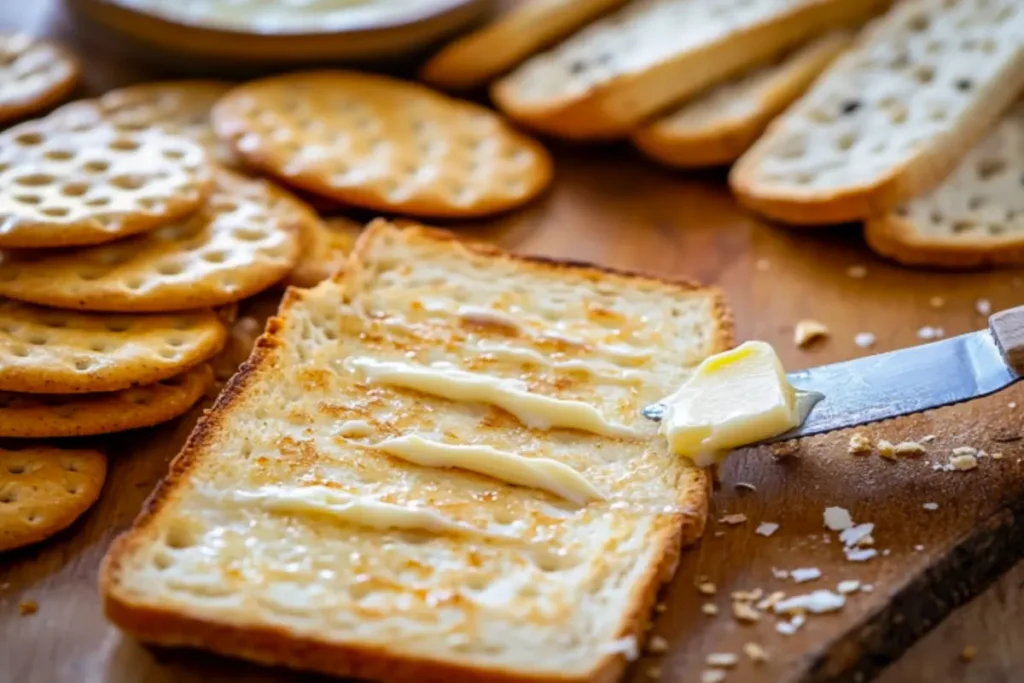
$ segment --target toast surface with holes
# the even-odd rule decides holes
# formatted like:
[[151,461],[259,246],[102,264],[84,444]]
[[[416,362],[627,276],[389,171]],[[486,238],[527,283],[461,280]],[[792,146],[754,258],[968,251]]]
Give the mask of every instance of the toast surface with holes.
[[492,96],[498,106],[511,117],[538,130],[569,138],[594,139],[625,137],[636,125],[696,93],[725,80],[827,30],[865,21],[889,4],[888,0],[639,0],[595,22],[548,51],[535,56],[493,85]]
[[[449,233],[376,222],[363,233],[343,274],[310,290],[291,290],[252,355],[199,425],[131,530],[114,543],[104,563],[101,581],[107,614],[117,625],[147,642],[202,647],[263,662],[378,680],[463,681],[610,681],[622,674],[627,657],[634,656],[658,588],[672,575],[680,548],[700,536],[706,516],[708,477],[671,454],[639,410],[674,389],[700,359],[731,345],[731,321],[718,291],[552,261],[514,257],[485,246],[461,244]],[[471,449],[469,458],[442,468],[400,447],[416,439],[438,448]],[[422,379],[432,369],[459,379],[454,384]]]
[[986,137],[964,157],[957,169],[933,190],[902,205],[890,213],[868,221],[865,225],[865,238],[874,251],[908,265],[966,268],[1024,263],[1024,102],[1018,102]]
[[835,62],[801,101],[790,108],[734,167],[729,182],[742,203],[771,218],[794,224],[840,223],[882,214],[940,182],[1001,116],[1024,86],[1024,6],[1016,0],[907,0],[862,33],[855,47]]
[[633,143],[646,155],[667,165],[683,167],[698,167],[731,164],[752,145],[774,118],[805,91],[819,74],[852,42],[853,36],[847,32],[832,32],[786,55],[780,61],[760,67],[693,99],[671,113],[640,128],[632,134]]

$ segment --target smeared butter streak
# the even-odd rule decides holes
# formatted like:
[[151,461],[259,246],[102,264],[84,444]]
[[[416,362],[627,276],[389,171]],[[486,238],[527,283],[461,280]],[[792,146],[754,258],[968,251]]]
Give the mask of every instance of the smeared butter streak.
[[628,427],[607,421],[593,406],[583,402],[546,396],[528,391],[524,382],[460,370],[448,365],[425,366],[396,361],[383,361],[366,357],[346,359],[345,365],[365,376],[370,382],[411,389],[450,400],[487,403],[495,405],[510,413],[527,426],[538,429],[571,428],[611,437],[634,437],[637,433]]
[[436,467],[453,467],[483,474],[508,483],[545,490],[582,506],[592,500],[602,500],[605,496],[585,478],[572,467],[551,459],[539,457],[524,457],[514,453],[498,450],[490,446],[451,444],[428,440],[416,435],[408,435],[376,443],[375,448],[395,457],[423,466]]
[[483,307],[465,305],[458,308],[458,315],[464,321],[474,324],[495,326],[518,332],[521,328],[519,322],[515,319],[497,310]]
[[577,359],[565,361],[553,361],[533,349],[481,339],[476,342],[475,348],[497,358],[505,358],[534,363],[547,369],[584,372],[596,381],[617,384],[635,384],[643,381],[643,373],[633,370],[622,370],[608,363],[595,359]]
[[294,487],[270,485],[251,491],[236,491],[229,494],[236,502],[255,504],[266,510],[274,512],[310,514],[329,517],[345,523],[376,529],[391,529],[422,530],[435,533],[446,532],[500,538],[505,536],[451,520],[432,510],[387,503],[372,499],[354,496],[323,486]]

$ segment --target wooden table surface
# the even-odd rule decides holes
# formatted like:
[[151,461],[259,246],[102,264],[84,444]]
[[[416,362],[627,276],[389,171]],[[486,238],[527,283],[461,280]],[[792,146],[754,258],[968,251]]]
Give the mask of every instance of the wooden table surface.
[[[917,344],[921,326],[941,326],[949,336],[984,326],[975,304],[982,297],[998,308],[1024,303],[1024,271],[954,274],[903,270],[875,258],[863,245],[856,229],[798,231],[766,225],[738,211],[719,176],[688,176],[663,170],[618,146],[582,149],[556,147],[557,181],[552,193],[528,208],[487,224],[461,226],[471,236],[495,241],[520,252],[585,260],[670,277],[687,277],[723,287],[735,314],[738,339],[764,339],[776,346],[790,370],[864,354],[852,341],[858,331],[876,335],[876,351]],[[150,651],[122,636],[103,621],[95,588],[96,567],[113,535],[127,526],[191,426],[191,418],[118,440],[106,489],[98,506],[70,530],[42,545],[0,557],[0,680],[24,682],[77,681],[192,680],[200,669],[205,680],[277,680],[281,674],[223,660],[205,661],[197,671],[187,658]],[[878,677],[884,683],[907,681],[1017,681],[1024,662],[1024,630],[1018,627],[1024,604],[1024,564],[1017,567],[939,625]],[[59,36],[77,48],[87,61],[82,95],[137,81],[168,76],[123,55],[113,45],[76,36],[55,2],[9,1],[0,4],[0,27]],[[757,480],[767,496],[777,489],[799,502],[798,476],[810,502],[822,487],[842,498],[842,476],[859,477],[864,497],[895,518],[874,519],[880,526],[899,527],[911,514],[886,502],[894,496],[905,496],[916,482],[906,474],[888,474],[874,461],[858,472],[837,464],[834,475],[799,472],[783,484],[782,467],[766,458],[725,468],[723,481]],[[955,486],[936,485],[944,508],[976,504],[977,520],[955,516],[945,522],[962,537],[997,513],[996,507],[1024,495],[1024,474],[993,473],[988,479],[958,479]],[[1004,430],[1019,424],[1001,396],[986,403],[930,417],[918,428],[939,430],[951,439],[986,436],[971,429],[991,419]],[[776,668],[737,671],[733,680],[795,680],[793,670],[807,671],[806,656],[776,636],[773,647],[794,655]],[[816,318],[830,326],[831,338],[807,350],[798,350],[791,341],[793,325],[802,318]],[[655,630],[693,632],[694,613],[677,606],[698,600],[682,589]],[[902,572],[922,571],[909,551],[878,560],[878,579],[899,586]],[[686,555],[681,573],[694,576],[709,571],[704,561],[716,554],[719,533]],[[702,666],[691,658],[701,649],[687,643],[685,653],[663,662],[663,680],[673,680]],[[812,638],[831,639],[830,622],[811,621],[799,642],[805,653],[815,651]],[[714,515],[745,508],[735,492],[724,487],[716,496]],[[39,603],[38,614],[18,616],[18,603],[29,600]],[[977,647],[977,659],[965,665],[958,655],[967,644]],[[756,503],[765,515],[786,516],[769,500]],[[867,277],[855,278],[846,272],[851,265],[866,266]],[[886,494],[887,482],[873,473],[907,484]],[[650,680],[640,664],[632,674],[635,681]],[[734,640],[735,625],[725,625],[722,637]],[[792,552],[804,559],[801,542],[792,541]],[[940,309],[928,304],[937,295],[946,301]],[[948,541],[941,530],[934,532],[937,546]],[[808,514],[820,521],[820,506]]]

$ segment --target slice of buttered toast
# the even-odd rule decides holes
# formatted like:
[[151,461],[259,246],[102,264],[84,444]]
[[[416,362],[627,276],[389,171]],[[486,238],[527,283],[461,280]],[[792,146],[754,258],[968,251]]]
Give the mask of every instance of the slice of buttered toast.
[[965,268],[1024,263],[1024,101],[1019,101],[986,137],[963,158],[956,170],[934,189],[865,224],[865,238],[874,251],[908,265]]
[[692,99],[674,111],[634,131],[631,136],[634,144],[647,156],[666,165],[681,167],[703,167],[730,164],[745,152],[764,131],[772,119],[803,94],[815,79],[853,40],[853,33],[838,31],[822,36],[773,63],[759,67]]
[[520,123],[544,132],[575,139],[606,139],[626,137],[635,126],[693,95],[831,29],[860,23],[885,9],[891,0],[637,0],[593,23],[546,52],[538,54],[495,83],[491,95],[501,110]]
[[1024,4],[1018,0],[905,0],[861,34],[855,46],[836,61],[807,94],[773,123],[769,130],[733,167],[729,180],[740,202],[768,217],[794,224],[826,224],[858,220],[881,214],[940,182],[1001,116],[1024,87]]
[[484,246],[464,245],[446,232],[400,227],[377,221],[364,231],[343,274],[308,290],[290,290],[253,354],[198,426],[132,528],[115,542],[103,563],[101,586],[109,619],[146,642],[203,648],[264,662],[346,676],[393,681],[612,681],[635,654],[659,586],[672,575],[680,548],[700,536],[706,515],[708,481],[705,474],[672,455],[639,410],[674,389],[697,362],[731,344],[731,322],[718,291],[566,263],[515,257]]

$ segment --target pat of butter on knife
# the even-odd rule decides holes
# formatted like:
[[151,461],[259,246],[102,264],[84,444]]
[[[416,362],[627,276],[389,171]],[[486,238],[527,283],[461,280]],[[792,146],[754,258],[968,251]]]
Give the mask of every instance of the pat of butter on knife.
[[763,342],[751,341],[725,352],[707,358],[698,366],[693,374],[677,391],[660,402],[658,411],[644,411],[647,416],[654,417],[660,412],[661,422],[659,433],[665,436],[673,452],[690,459],[701,468],[718,463],[733,449],[783,433],[799,425],[802,420],[796,390],[789,382],[778,356],[770,345]]

